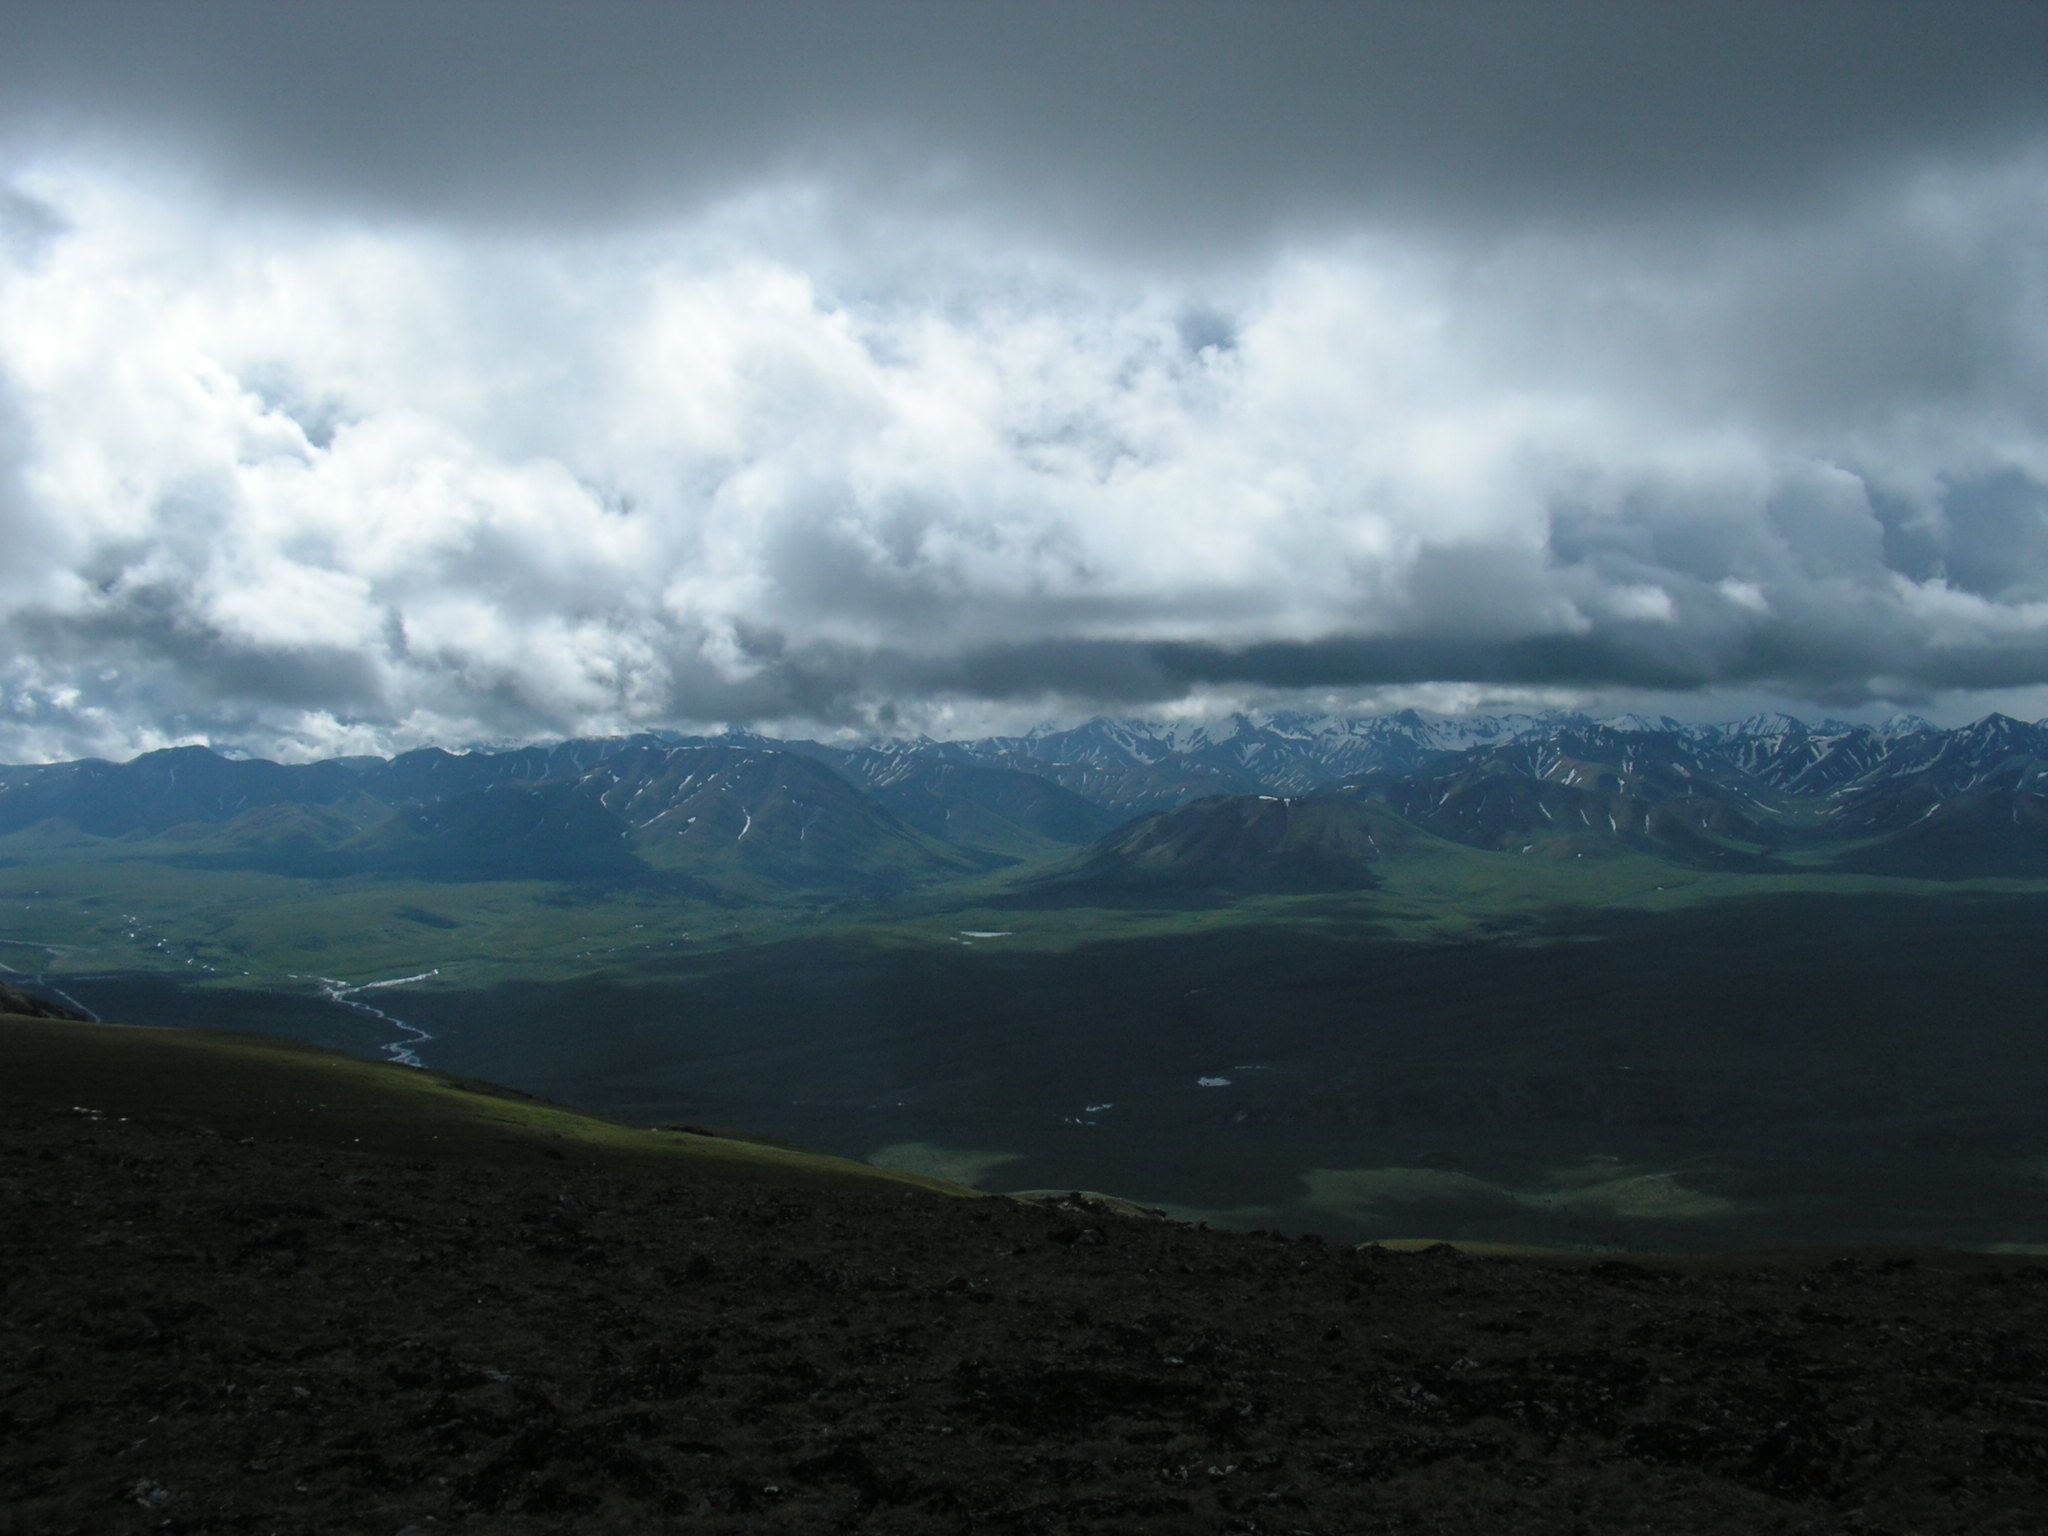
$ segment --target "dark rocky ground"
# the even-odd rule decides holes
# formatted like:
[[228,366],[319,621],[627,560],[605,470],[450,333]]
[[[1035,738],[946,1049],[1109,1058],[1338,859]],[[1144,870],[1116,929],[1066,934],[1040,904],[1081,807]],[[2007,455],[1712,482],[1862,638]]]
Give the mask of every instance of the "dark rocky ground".
[[0,1530],[10,1533],[831,1532],[2034,1532],[2048,1529],[2048,1270],[2019,1261],[1922,1253],[1671,1265],[1350,1250],[1131,1219],[1100,1208],[600,1171],[538,1159],[496,1166],[296,1146],[17,1102],[0,1115]]

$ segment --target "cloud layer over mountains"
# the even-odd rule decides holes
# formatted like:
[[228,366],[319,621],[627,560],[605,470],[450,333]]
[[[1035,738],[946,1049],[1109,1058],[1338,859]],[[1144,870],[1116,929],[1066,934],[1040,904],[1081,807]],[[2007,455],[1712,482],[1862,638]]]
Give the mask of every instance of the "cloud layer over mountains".
[[779,7],[763,11],[452,5],[412,10],[122,7],[0,10],[0,585],[0,759],[110,753],[196,736],[284,755],[713,720],[939,728],[1002,713],[1476,684],[1495,695],[1752,689],[1842,707],[2048,687],[2048,24],[2034,8],[1346,9]]

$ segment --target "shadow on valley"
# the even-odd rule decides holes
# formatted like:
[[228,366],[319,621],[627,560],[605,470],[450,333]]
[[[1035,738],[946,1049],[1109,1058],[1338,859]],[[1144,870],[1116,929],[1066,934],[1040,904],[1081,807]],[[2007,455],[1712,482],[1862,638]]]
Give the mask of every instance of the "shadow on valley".
[[[428,1061],[640,1122],[706,1120],[1004,1188],[1097,1188],[1225,1224],[1319,1231],[1334,1239],[1422,1235],[1505,1242],[1699,1252],[1794,1243],[1926,1242],[1966,1246],[2048,1243],[2048,1136],[2037,1111],[2048,1082],[2048,975],[2037,959],[2048,896],[1787,894],[1708,902],[1676,912],[1556,911],[1443,945],[1398,942],[1337,897],[1270,924],[1186,916],[1183,932],[1031,949],[1030,913],[1017,912],[1014,933],[935,944],[890,936],[821,936],[665,959],[561,983],[386,993],[380,1004],[433,1035]],[[138,995],[114,1007],[107,982],[66,984],[103,1017],[148,1015]],[[308,1037],[364,1051],[364,1022]],[[326,1002],[301,998],[280,1032],[298,1034]],[[228,1001],[210,990],[186,1000],[211,1012]],[[260,1003],[217,1022],[244,1029]]]

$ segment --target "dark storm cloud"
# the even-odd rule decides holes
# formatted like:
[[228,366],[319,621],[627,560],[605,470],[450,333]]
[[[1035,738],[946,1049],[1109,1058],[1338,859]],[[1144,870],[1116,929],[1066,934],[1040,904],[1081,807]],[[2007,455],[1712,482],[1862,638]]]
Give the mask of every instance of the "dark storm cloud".
[[64,232],[65,222],[55,210],[11,187],[0,186],[0,251],[22,263],[32,262],[42,254],[51,242]]
[[1660,626],[1630,625],[1591,635],[1544,635],[1492,641],[1460,637],[1339,637],[1304,643],[1269,643],[1236,650],[1191,644],[1155,645],[1146,654],[1162,673],[1188,684],[1251,684],[1277,690],[1410,684],[1448,679],[1494,684],[1688,692],[1748,685],[1837,704],[1862,704],[1876,697],[1912,701],[1950,690],[2021,686],[2039,682],[2048,668],[2048,647],[2035,643],[1931,653],[1909,636],[1823,631],[1774,623],[1716,645]]
[[60,616],[30,610],[9,627],[8,639],[47,665],[93,667],[126,681],[122,687],[103,691],[111,698],[130,698],[140,682],[157,706],[200,719],[213,707],[337,708],[356,713],[377,713],[388,707],[374,660],[359,649],[333,646],[258,646],[220,632],[187,610],[175,591],[141,586],[86,616]]
[[730,191],[762,177],[814,168],[878,192],[998,207],[1143,243],[1257,239],[1276,222],[1391,209],[1511,218],[1638,215],[1675,204],[1731,207],[1801,198],[1893,156],[1969,152],[2039,125],[2048,70],[2048,10],[2036,4],[1532,4],[1382,5],[1158,3],[610,4],[596,3],[192,4],[13,4],[0,13],[0,101],[14,131],[72,136],[118,124],[183,143],[275,193],[419,215],[583,221]]
[[1711,636],[1655,624],[1619,624],[1595,633],[1490,638],[1466,636],[1335,636],[1308,642],[1269,642],[1236,648],[1192,642],[1062,640],[981,648],[945,658],[834,647],[766,647],[764,670],[746,698],[728,697],[751,718],[798,718],[856,727],[873,718],[877,700],[939,696],[1028,703],[1054,696],[1116,711],[1171,704],[1205,689],[1250,689],[1263,693],[1359,691],[1454,680],[1508,688],[1573,688],[1594,692],[1632,690],[1679,695],[1748,688],[1850,708],[1880,700],[1915,704],[1946,692],[2027,687],[2048,678],[2048,645],[2036,639],[1929,649],[1920,635],[1879,615],[1838,615],[1833,623],[1768,622]]

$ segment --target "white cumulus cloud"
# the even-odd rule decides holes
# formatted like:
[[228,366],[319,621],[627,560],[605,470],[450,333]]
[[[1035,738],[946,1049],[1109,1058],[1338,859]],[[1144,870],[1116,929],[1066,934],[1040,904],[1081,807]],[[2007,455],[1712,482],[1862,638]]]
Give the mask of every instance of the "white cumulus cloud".
[[775,182],[682,215],[549,233],[231,203],[88,156],[23,163],[6,195],[0,257],[0,631],[0,757],[127,752],[168,740],[213,739],[285,755],[679,722],[943,722],[981,705],[1174,707],[1213,691],[1441,685],[1678,690],[1741,685],[1833,702],[2048,683],[2047,161],[2019,153],[1873,180],[1840,202],[1741,226],[1533,224],[1482,235],[1385,224],[1305,234],[1225,265],[1144,269],[1081,248],[907,211],[868,221],[827,183]]

